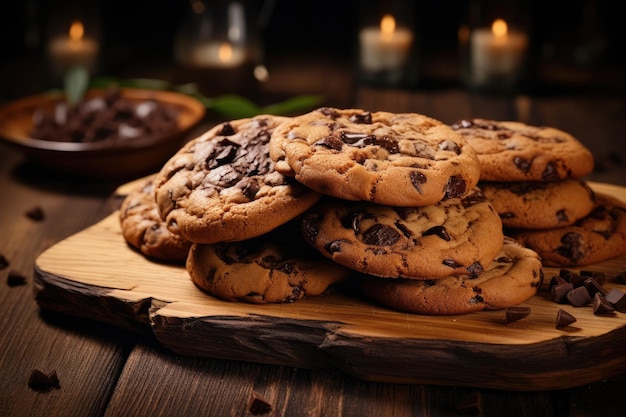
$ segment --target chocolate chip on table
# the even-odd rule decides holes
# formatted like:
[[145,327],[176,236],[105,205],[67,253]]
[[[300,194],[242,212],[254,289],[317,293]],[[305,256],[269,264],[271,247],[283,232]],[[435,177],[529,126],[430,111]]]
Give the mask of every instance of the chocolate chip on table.
[[25,212],[25,215],[32,220],[37,221],[41,221],[45,218],[45,214],[43,210],[40,206],[35,206]]
[[11,287],[13,287],[26,284],[26,277],[22,274],[14,270],[10,270],[8,275],[7,278],[7,284]]
[[616,281],[617,282],[621,284],[626,284],[626,270],[625,270],[621,272],[615,277]]
[[612,314],[616,311],[612,304],[607,301],[605,296],[599,292],[594,295],[593,302],[593,309],[594,315],[605,315]]
[[248,410],[251,414],[256,415],[269,413],[272,409],[271,403],[261,395],[255,391],[253,391],[249,403]]
[[626,312],[626,293],[616,288],[612,288],[605,296],[606,300],[613,305],[615,309],[621,312]]
[[555,326],[556,329],[560,329],[568,326],[572,324],[578,320],[573,316],[573,315],[562,309],[558,309],[556,317]]
[[581,286],[573,289],[568,292],[566,296],[568,302],[573,306],[577,307],[581,307],[587,305],[593,300],[586,287]]
[[588,277],[592,278],[597,281],[599,285],[604,285],[606,278],[606,276],[604,272],[598,271],[585,270],[581,270],[580,272],[579,270],[579,275],[584,277]]
[[574,289],[574,285],[569,282],[565,282],[567,283],[554,285],[551,289],[551,295],[553,300],[559,304],[563,304],[568,302],[567,298],[567,294]]
[[555,285],[566,284],[569,282],[562,277],[558,275],[556,275],[552,277],[549,283],[549,285],[550,291]]
[[5,256],[0,254],[0,270],[7,268],[9,266],[9,262],[6,258]]
[[36,391],[44,392],[49,391],[53,389],[61,389],[60,385],[56,370],[49,374],[47,374],[38,369],[34,369],[29,377],[28,386],[32,389]]
[[530,307],[513,306],[511,307],[507,307],[505,311],[506,323],[507,324],[517,321],[528,316],[531,311]]
[[594,278],[587,278],[584,282],[583,284],[584,286],[592,297],[597,293],[601,293],[602,295],[606,295],[607,291],[602,285],[601,283]]

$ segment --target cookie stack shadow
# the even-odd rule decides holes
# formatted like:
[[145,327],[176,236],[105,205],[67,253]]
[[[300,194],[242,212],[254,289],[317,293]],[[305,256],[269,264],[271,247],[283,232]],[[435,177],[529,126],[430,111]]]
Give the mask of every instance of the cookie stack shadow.
[[355,109],[323,108],[292,118],[267,115],[221,123],[183,146],[156,174],[127,196],[119,210],[123,234],[129,245],[153,260],[183,263],[195,285],[209,295],[223,300],[256,303],[287,303],[337,290],[396,310],[426,314],[458,314],[515,306],[534,296],[542,282],[542,261],[552,262],[551,252],[567,260],[563,265],[597,260],[597,251],[585,247],[586,239],[569,230],[556,246],[547,236],[550,232],[585,226],[586,222],[620,219],[623,228],[624,205],[605,196],[596,195],[581,178],[593,168],[592,155],[572,136],[555,129],[477,119],[463,121],[451,126],[421,114],[378,112]]

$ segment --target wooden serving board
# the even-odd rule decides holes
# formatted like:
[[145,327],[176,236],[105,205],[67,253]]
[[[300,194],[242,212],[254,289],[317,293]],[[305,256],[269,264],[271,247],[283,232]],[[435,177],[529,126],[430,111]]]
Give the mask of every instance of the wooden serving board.
[[[430,316],[397,312],[346,293],[336,293],[279,305],[260,305],[221,301],[203,293],[194,286],[184,268],[150,261],[127,246],[121,234],[116,211],[100,222],[58,243],[40,255],[36,261],[35,297],[40,307],[97,320],[141,332],[152,332],[163,346],[178,354],[247,361],[307,368],[338,368],[361,379],[383,382],[468,386],[522,391],[565,388],[586,384],[626,372],[626,313],[595,317],[591,306],[579,307],[560,305],[551,300],[546,284],[558,269],[545,268],[545,284],[535,297],[523,304],[532,308],[529,317],[506,325],[504,311],[490,311],[454,316]],[[606,272],[608,287],[626,288],[613,280],[616,274],[626,269],[626,256],[584,268]],[[555,328],[556,314],[561,307],[578,319],[574,324],[559,330]],[[614,195],[626,201],[626,187],[592,183],[594,189]]]

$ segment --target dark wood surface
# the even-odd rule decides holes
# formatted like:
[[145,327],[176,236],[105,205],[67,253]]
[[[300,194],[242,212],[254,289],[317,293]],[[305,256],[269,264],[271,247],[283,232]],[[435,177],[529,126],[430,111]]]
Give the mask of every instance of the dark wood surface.
[[[121,202],[112,196],[118,183],[90,183],[54,174],[27,163],[21,154],[0,143],[0,252],[10,263],[0,274],[0,416],[238,416],[249,415],[249,402],[255,392],[271,403],[270,416],[455,416],[479,413],[471,406],[463,414],[457,406],[477,396],[484,416],[558,416],[580,417],[623,415],[626,404],[626,375],[566,390],[525,392],[448,386],[377,383],[356,379],[334,370],[309,370],[228,360],[201,359],[177,355],[161,347],[150,334],[143,334],[64,314],[40,310],[33,297],[34,261],[47,248],[109,215]],[[471,94],[459,89],[405,91],[356,87],[350,94],[329,94],[329,105],[361,107],[376,110],[422,112],[450,124],[460,118],[472,116],[523,121],[554,126],[571,132],[590,148],[596,157],[597,171],[590,175],[591,180],[626,185],[626,144],[623,133],[626,116],[626,102],[623,95],[567,92],[562,94],[512,97]],[[43,393],[29,388],[29,377],[34,369],[58,375],[60,387]],[[8,278],[14,271],[27,277],[25,285],[8,286]],[[35,206],[42,207],[45,217],[40,221],[32,220],[24,214]],[[327,86],[336,92],[342,80],[329,77]],[[205,129],[212,122],[206,121],[197,131]],[[287,73],[282,81],[285,86],[290,82]]]

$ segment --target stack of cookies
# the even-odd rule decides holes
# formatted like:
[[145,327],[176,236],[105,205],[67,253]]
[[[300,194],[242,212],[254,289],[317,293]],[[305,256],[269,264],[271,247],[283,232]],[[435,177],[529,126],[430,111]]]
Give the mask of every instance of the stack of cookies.
[[292,118],[265,115],[220,124],[184,145],[162,168],[155,178],[127,197],[120,211],[122,229],[131,228],[129,219],[139,220],[135,213],[158,213],[158,218],[143,223],[143,234],[124,234],[129,243],[148,256],[166,260],[165,253],[154,250],[156,244],[172,238],[187,246],[170,259],[184,262],[193,282],[202,290],[220,299],[262,303],[283,303],[320,294],[352,277],[366,296],[382,304],[405,311],[434,314],[454,314],[513,306],[535,295],[542,278],[539,256],[503,234],[501,218],[477,185],[481,176],[481,163],[473,147],[449,126],[423,115],[323,108]]
[[270,144],[270,155],[278,171],[323,195],[320,201],[300,217],[303,233],[309,243],[327,258],[354,271],[365,295],[387,306],[405,311],[432,314],[456,314],[488,309],[497,309],[521,303],[535,294],[541,280],[541,263],[536,253],[504,237],[500,218],[477,186],[482,168],[475,152],[462,137],[441,122],[420,114],[399,114],[348,109],[323,108],[289,120],[275,129]]
[[573,267],[587,265],[626,254],[626,205],[607,195],[594,193],[582,178],[593,170],[594,161],[591,152],[571,134],[555,128],[532,126],[518,122],[472,119],[458,121],[451,127],[463,136],[476,151],[482,167],[479,185],[500,216],[507,236],[511,236],[534,250],[540,255],[545,266],[560,267]]

